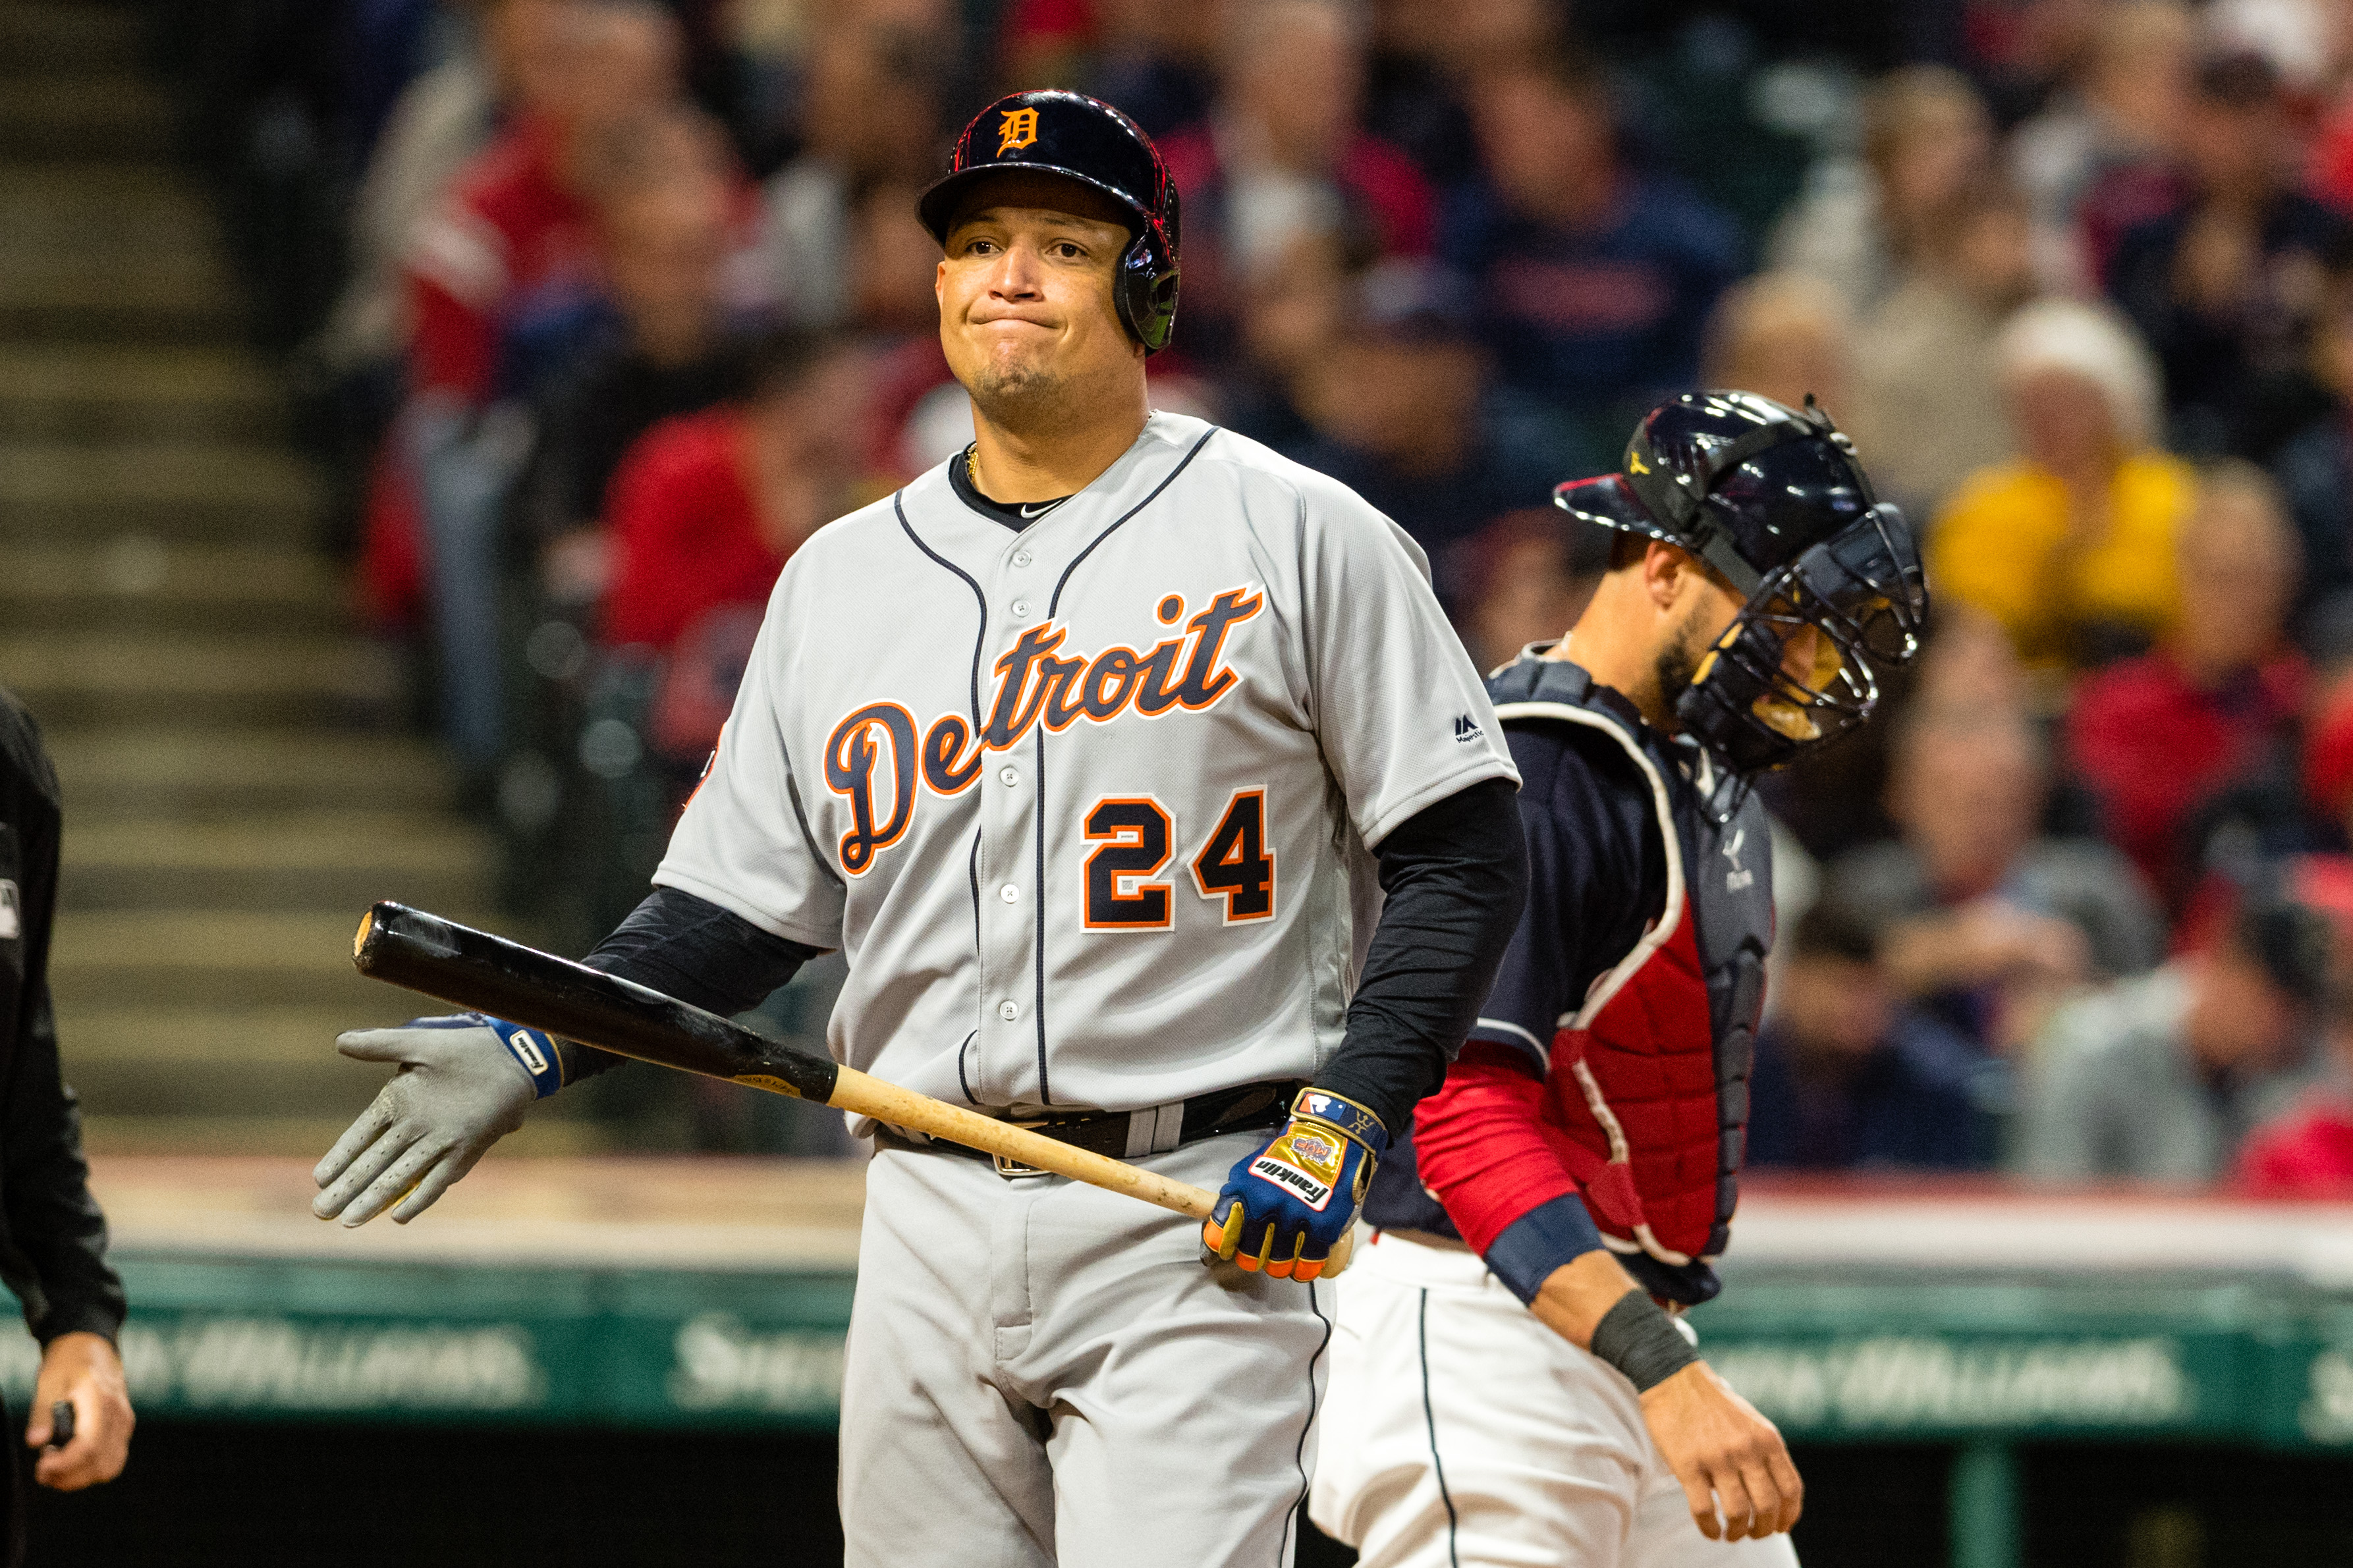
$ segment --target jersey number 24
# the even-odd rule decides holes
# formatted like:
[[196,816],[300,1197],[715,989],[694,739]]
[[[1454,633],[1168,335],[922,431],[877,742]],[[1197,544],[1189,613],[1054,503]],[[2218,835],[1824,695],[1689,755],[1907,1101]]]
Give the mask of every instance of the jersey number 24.
[[[1154,880],[1171,860],[1176,830],[1168,811],[1149,796],[1109,796],[1098,801],[1084,816],[1084,837],[1098,846],[1085,860],[1084,926],[1091,931],[1163,931],[1172,927],[1172,882]],[[1275,869],[1272,853],[1265,847],[1263,789],[1238,791],[1190,863],[1191,876],[1202,899],[1224,899],[1227,924],[1267,919],[1274,913]]]

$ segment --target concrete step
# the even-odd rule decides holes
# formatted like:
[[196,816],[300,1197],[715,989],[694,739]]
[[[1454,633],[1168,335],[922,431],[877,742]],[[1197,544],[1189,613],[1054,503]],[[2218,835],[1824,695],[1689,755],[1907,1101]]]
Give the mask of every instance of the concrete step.
[[235,342],[243,330],[245,306],[218,247],[214,219],[200,188],[173,167],[105,163],[66,163],[0,167],[0,337],[20,342],[95,340],[142,344]]
[[[391,1022],[443,1008],[359,974],[351,965],[352,945],[365,901],[347,910],[254,911],[116,910],[59,913],[51,959],[51,977],[61,1021],[81,1007],[146,1007],[224,1012],[249,1006],[303,1006],[333,1011],[360,1024]],[[470,925],[498,930],[498,917],[461,910],[437,911]]]
[[[315,1162],[330,1149],[367,1102],[364,1098],[352,1104],[347,1114],[272,1117],[237,1115],[115,1115],[100,1110],[84,1117],[84,1145],[93,1156],[200,1152],[209,1154],[269,1155]],[[614,1152],[618,1146],[613,1135],[596,1122],[566,1119],[558,1099],[538,1109],[522,1129],[500,1142],[496,1157],[547,1157]]]
[[164,159],[174,152],[175,126],[170,102],[159,89],[140,77],[117,73],[37,75],[12,73],[0,83],[0,156],[12,160],[68,160],[79,163],[96,158]]
[[168,544],[150,533],[125,533],[101,548],[34,544],[0,550],[0,624],[16,631],[199,631],[225,626],[262,626],[280,632],[343,631],[349,623],[348,587],[338,574],[314,556],[247,545]]
[[47,737],[62,782],[70,825],[93,825],[132,816],[203,822],[241,818],[248,813],[290,811],[328,804],[363,802],[376,809],[397,812],[444,810],[453,800],[455,781],[438,751],[425,742],[403,735],[148,726],[102,729],[52,728]]
[[280,435],[284,422],[283,401],[274,379],[256,355],[234,348],[0,343],[0,439],[81,444],[200,437],[241,440]]
[[339,1031],[401,1018],[354,1019],[349,1013],[282,1007],[213,1013],[159,1007],[92,1010],[60,1019],[60,1047],[66,1074],[94,1115],[179,1118],[195,1115],[250,1117],[311,1117],[348,1106],[354,1115],[380,1088],[388,1069],[380,1065],[354,1061],[337,1053],[332,1044]]
[[88,73],[131,70],[137,66],[142,47],[141,26],[145,9],[118,5],[46,4],[14,0],[0,7],[0,76],[14,79],[63,72]]
[[60,889],[60,908],[72,910],[356,910],[383,897],[432,909],[475,902],[489,878],[494,850],[485,836],[448,818],[363,810],[313,812],[208,823],[129,820],[90,826],[68,823]]
[[206,1063],[238,1062],[256,1072],[277,1073],[334,1058],[333,1041],[341,1031],[399,1022],[417,1014],[401,993],[387,990],[380,1006],[363,1018],[348,1009],[251,1005],[222,1010],[206,1010],[182,1006],[90,1005],[70,1009],[60,1023],[61,1049],[70,1072],[84,1072],[100,1064],[142,1065],[157,1074],[173,1074]]
[[14,267],[0,263],[0,336],[20,342],[51,343],[216,344],[243,342],[248,322],[242,300],[219,290],[208,277],[158,275],[138,268],[99,268],[86,272],[53,266]]
[[[0,263],[12,270],[39,264],[61,272],[97,267],[118,278],[137,275],[209,279],[224,293],[234,293],[234,282],[225,265],[213,209],[200,184],[173,164],[131,163],[97,157],[77,162],[46,163],[0,163],[0,206],[11,221],[0,229]],[[3,89],[11,100],[25,95],[18,83]]]
[[[448,1009],[427,999],[381,987],[384,998],[374,1009],[255,1006],[215,1011],[182,1006],[89,1006],[66,1011],[59,1023],[63,1067],[94,1123],[111,1129],[108,1136],[147,1136],[159,1147],[202,1131],[227,1142],[208,1146],[242,1148],[257,1126],[317,1160],[380,1089],[390,1070],[381,1064],[353,1061],[334,1050],[335,1037],[344,1030],[393,1025]],[[577,1099],[539,1106],[516,1141],[535,1142],[587,1108]],[[586,1128],[558,1135],[561,1146],[575,1147]]]
[[400,700],[397,673],[390,662],[363,644],[348,639],[260,634],[115,636],[84,633],[0,637],[0,682],[13,689],[45,726],[227,722],[247,727],[270,724],[370,725],[388,722]]
[[169,542],[214,541],[301,548],[323,503],[321,480],[311,466],[291,452],[265,446],[185,442],[124,442],[81,446],[44,442],[0,443],[0,549],[17,544],[112,540],[125,531],[147,531]]

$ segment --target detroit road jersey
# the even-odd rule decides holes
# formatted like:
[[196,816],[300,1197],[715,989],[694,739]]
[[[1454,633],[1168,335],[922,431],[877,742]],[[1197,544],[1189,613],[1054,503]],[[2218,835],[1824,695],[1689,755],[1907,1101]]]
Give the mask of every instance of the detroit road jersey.
[[1368,846],[1422,808],[1487,777],[1516,777],[1479,678],[1428,589],[1426,561],[1403,531],[1339,484],[1204,421],[1158,413],[1126,454],[1086,489],[1017,531],[960,500],[943,465],[888,499],[825,528],[795,555],[777,584],[731,721],[654,880],[707,899],[785,938],[847,952],[850,973],[829,1028],[837,1058],[914,1089],[976,1107],[1142,1109],[1254,1080],[1312,1077],[1340,1043],[1345,1005],[1378,909]]

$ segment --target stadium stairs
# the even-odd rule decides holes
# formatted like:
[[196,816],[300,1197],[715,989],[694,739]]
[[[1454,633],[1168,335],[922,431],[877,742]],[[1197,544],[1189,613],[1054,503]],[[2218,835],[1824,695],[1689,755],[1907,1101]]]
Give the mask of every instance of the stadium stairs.
[[[174,121],[165,94],[142,74],[138,11],[102,4],[0,2],[0,676],[44,724],[64,785],[68,824],[53,973],[68,1078],[82,1092],[93,1152],[212,1151],[317,1155],[372,1094],[383,1069],[343,1061],[331,1048],[337,1029],[425,1011],[351,971],[348,942],[367,902],[388,896],[476,920],[491,907],[490,844],[452,808],[453,776],[431,744],[403,732],[395,666],[353,630],[340,574],[314,548],[323,485],[286,437],[286,404],[270,362],[248,348],[248,321],[198,178],[174,158]],[[559,1121],[530,1137],[551,1150],[575,1146]]]

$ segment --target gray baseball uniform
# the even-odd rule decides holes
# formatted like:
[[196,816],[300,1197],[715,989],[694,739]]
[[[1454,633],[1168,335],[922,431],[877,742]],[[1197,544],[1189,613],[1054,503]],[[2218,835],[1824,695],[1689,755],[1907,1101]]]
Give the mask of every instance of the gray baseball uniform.
[[[1311,1079],[1336,1047],[1379,898],[1366,848],[1422,808],[1488,778],[1517,779],[1478,677],[1433,598],[1421,553],[1403,532],[1340,484],[1199,420],[1159,413],[1104,475],[1017,533],[963,502],[942,468],[820,531],[791,559],[775,592],[731,721],[654,880],[712,901],[779,937],[848,952],[850,970],[828,1031],[838,1058],[895,1083],[1008,1115],[1079,1107],[1133,1112],[1128,1152],[1211,1186],[1250,1139],[1176,1147],[1175,1107],[1189,1097],[1267,1079]],[[1280,1558],[1299,1477],[1209,1500],[1165,1485],[1171,1466],[1265,1480],[1271,1399],[1297,1398],[1288,1452],[1302,1466],[1323,1328],[1313,1286],[1201,1269],[1193,1222],[1037,1178],[1006,1184],[986,1166],[887,1143],[872,1172],[842,1432],[845,1520],[1021,1520],[1032,1545],[993,1556],[964,1534],[851,1526],[851,1563],[1096,1561],[1180,1564]],[[1122,1508],[1047,1506],[1071,1454],[1094,1480],[1120,1477]],[[1041,1230],[1048,1212],[1082,1214],[1119,1241],[1106,1255]],[[1244,1367],[1262,1403],[1212,1396]],[[1156,1406],[1137,1365],[1166,1370]],[[1083,1266],[1085,1290],[1052,1289]]]

